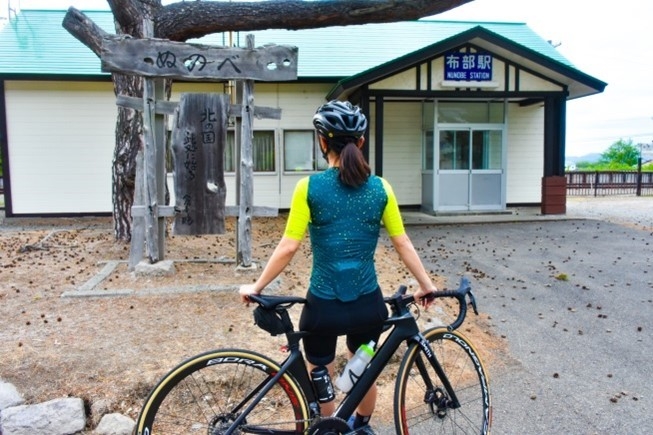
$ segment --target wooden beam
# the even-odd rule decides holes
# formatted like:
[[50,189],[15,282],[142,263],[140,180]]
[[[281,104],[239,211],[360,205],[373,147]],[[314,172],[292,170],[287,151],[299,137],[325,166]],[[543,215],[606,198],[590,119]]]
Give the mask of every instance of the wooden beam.
[[291,81],[297,79],[297,65],[298,51],[297,47],[272,45],[256,48],[223,47],[184,43],[152,38],[135,39],[127,38],[104,38],[102,42],[101,58],[103,71],[137,75],[148,77],[160,77],[193,81],[223,81],[228,79],[270,81]]
[[131,211],[132,217],[144,217],[149,214],[154,213],[158,217],[171,217],[176,215],[177,211],[174,206],[158,206],[155,210],[151,211],[150,208],[143,205],[133,205]]
[[[278,217],[278,209],[273,207],[257,206],[251,207],[252,212],[252,216],[259,217]],[[230,217],[239,216],[240,207],[236,206],[226,206],[225,215]]]
[[[253,116],[257,119],[281,119],[282,110],[279,108],[255,106]],[[116,104],[120,106],[129,108],[140,111],[143,110],[143,100],[140,98],[123,95],[118,95],[116,99]],[[155,114],[174,115],[175,111],[178,106],[178,102],[166,101],[153,101]],[[240,117],[242,113],[242,105],[238,104],[234,104],[229,107],[228,115],[231,117]]]

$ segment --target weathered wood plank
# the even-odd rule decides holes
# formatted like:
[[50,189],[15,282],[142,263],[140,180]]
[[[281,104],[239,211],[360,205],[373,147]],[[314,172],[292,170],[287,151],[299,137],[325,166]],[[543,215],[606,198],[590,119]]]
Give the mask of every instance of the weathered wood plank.
[[[242,88],[242,92],[241,141],[241,147],[239,167],[239,172],[240,177],[238,230],[237,263],[239,267],[251,267],[252,262],[251,243],[251,226],[253,199],[253,119],[252,119],[254,103],[253,80],[244,80]],[[249,48],[254,47],[254,36],[250,34],[246,36],[247,46]]]
[[134,219],[134,213],[137,208],[145,209],[144,198],[143,151],[139,149],[136,159],[135,187],[134,200],[131,212],[132,218],[132,232],[130,245],[129,270],[134,270],[135,266],[144,258],[145,239],[145,222],[143,218]]
[[[116,98],[116,105],[129,108],[140,111],[143,110],[144,104],[142,99],[140,98],[123,95],[118,95]],[[176,110],[178,106],[178,102],[167,101],[163,100],[163,101],[158,100],[153,102],[154,106],[154,111],[156,114],[169,115],[169,116],[174,115]]]
[[273,81],[287,81],[296,80],[298,51],[297,47],[272,45],[256,48],[222,47],[178,42],[152,38],[137,39],[127,38],[105,38],[102,42],[101,58],[103,71],[142,75],[148,77],[161,77],[194,81],[220,81],[226,79]]
[[[281,119],[282,110],[279,108],[255,106],[253,116],[257,119]],[[118,95],[116,98],[116,104],[123,107],[127,107],[139,111],[143,109],[143,100],[140,98],[123,95]],[[178,106],[178,102],[166,101],[154,101],[155,114],[174,115]],[[229,105],[228,115],[231,117],[240,117],[242,113],[242,105],[238,104]]]
[[[277,217],[279,212],[278,208],[273,207],[259,206],[252,206],[252,216],[259,217]],[[239,216],[240,210],[240,206],[226,206],[225,215],[231,217]]]
[[197,234],[223,234],[225,230],[225,211],[226,185],[224,179],[224,149],[227,135],[229,95],[219,94],[191,94],[182,94],[173,136],[172,148],[174,165],[176,208],[180,211],[176,217],[173,228],[174,234],[184,235]]
[[151,263],[155,263],[160,260],[158,227],[157,223],[158,213],[158,207],[156,175],[156,149],[154,101],[155,99],[154,79],[149,79],[144,79],[143,92],[144,105],[143,116],[144,154],[145,204],[151,212],[145,215],[146,243],[148,251],[148,256]]
[[[139,218],[145,217],[146,214],[150,214],[150,208],[143,205],[134,205],[131,209],[131,216],[134,217],[141,217]],[[172,217],[176,215],[177,211],[174,206],[160,206],[157,208],[159,217]]]
[[[257,119],[281,119],[282,109],[269,107],[253,106],[253,116]],[[235,117],[241,117],[243,110],[242,105],[238,104],[230,105],[229,115]]]

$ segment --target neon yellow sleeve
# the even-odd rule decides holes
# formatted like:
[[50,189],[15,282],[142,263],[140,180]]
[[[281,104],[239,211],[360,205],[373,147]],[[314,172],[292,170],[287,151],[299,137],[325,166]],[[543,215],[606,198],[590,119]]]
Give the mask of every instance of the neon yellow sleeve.
[[301,240],[303,238],[310,221],[310,210],[307,203],[308,187],[309,178],[305,177],[298,181],[294,190],[289,214],[284,233],[284,236],[290,238],[297,240]]
[[400,235],[405,233],[405,230],[396,197],[390,184],[385,179],[381,178],[385,190],[387,195],[388,199],[384,212],[382,216],[382,221],[390,237]]

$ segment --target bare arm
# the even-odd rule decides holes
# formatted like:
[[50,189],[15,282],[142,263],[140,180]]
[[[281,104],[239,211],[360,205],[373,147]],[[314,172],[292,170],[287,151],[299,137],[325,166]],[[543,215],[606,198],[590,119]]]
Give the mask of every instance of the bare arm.
[[[391,237],[392,243],[403,262],[418,282],[420,288],[415,294],[416,300],[427,294],[437,290],[437,289],[424,267],[422,262],[407,234],[404,233],[399,235]],[[426,308],[432,301],[423,300],[422,303]]]
[[246,285],[241,286],[239,291],[243,302],[249,302],[248,295],[253,293],[258,294],[283,271],[292,259],[299,248],[301,241],[283,236],[267,263],[262,273],[254,284]]

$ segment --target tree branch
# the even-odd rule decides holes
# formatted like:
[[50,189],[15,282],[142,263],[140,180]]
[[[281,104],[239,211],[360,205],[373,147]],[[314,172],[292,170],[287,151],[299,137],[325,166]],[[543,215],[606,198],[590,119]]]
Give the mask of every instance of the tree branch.
[[111,35],[103,30],[84,14],[80,11],[73,7],[70,7],[67,12],[61,25],[73,36],[85,45],[99,57],[101,56],[102,39]]
[[[160,0],[107,0],[121,32],[138,37],[143,17],[149,15],[153,18],[155,27],[154,31],[155,37],[177,41],[182,41],[224,31],[246,31],[270,29],[286,29],[293,30],[373,23],[381,23],[413,20],[450,10],[473,0],[323,0],[319,1],[285,0],[252,2],[184,1],[162,6]],[[79,10],[70,6],[62,24],[69,32],[99,56],[102,38],[112,36],[101,29]]]
[[155,13],[155,35],[160,38],[181,41],[223,31],[245,31],[271,29],[286,29],[293,30],[373,23],[380,23],[413,20],[443,12],[454,8],[473,0],[332,0],[312,1],[292,0],[260,1],[262,2],[222,2],[206,1],[178,2],[159,8]]

